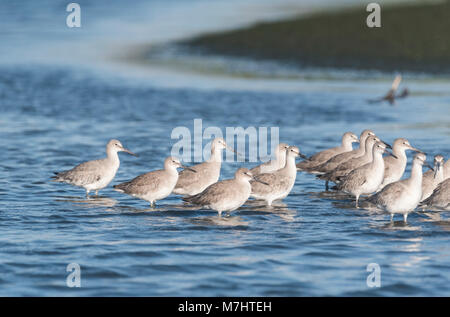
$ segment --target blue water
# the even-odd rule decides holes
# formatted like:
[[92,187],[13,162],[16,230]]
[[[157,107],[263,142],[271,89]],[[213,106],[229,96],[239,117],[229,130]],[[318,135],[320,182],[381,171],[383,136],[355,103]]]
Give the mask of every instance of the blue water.
[[[409,216],[407,225],[400,220],[390,224],[388,215],[375,215],[354,208],[349,198],[323,194],[323,183],[310,175],[299,173],[292,193],[272,211],[249,204],[221,219],[212,211],[187,209],[176,195],[160,201],[156,210],[150,210],[148,203],[114,192],[110,186],[102,191],[99,198],[86,200],[82,189],[50,182],[52,172],[70,168],[80,162],[104,156],[104,147],[109,138],[118,138],[127,147],[141,156],[137,158],[121,154],[121,166],[112,185],[153,169],[159,169],[175,141],[170,138],[173,127],[184,126],[193,129],[193,119],[201,118],[205,127],[279,127],[281,141],[299,146],[302,152],[309,154],[337,144],[343,131],[359,132],[370,127],[384,140],[390,142],[397,137],[407,137],[413,145],[429,153],[429,162],[434,154],[450,155],[450,83],[449,79],[410,74],[404,78],[413,95],[394,107],[365,104],[366,99],[384,93],[393,74],[353,74],[322,71],[305,76],[300,70],[297,78],[240,77],[216,70],[210,74],[156,69],[151,62],[136,65],[135,61],[108,64],[100,53],[94,61],[88,58],[60,59],[61,47],[66,45],[65,29],[55,29],[46,17],[57,17],[66,4],[61,1],[49,1],[47,6],[36,6],[30,1],[18,6],[3,4],[1,18],[8,15],[6,26],[17,26],[16,33],[1,33],[0,95],[0,296],[7,296],[285,296],[330,295],[433,296],[450,295],[449,213],[415,212]],[[130,8],[122,10],[118,1],[107,7],[103,1],[95,1],[98,11],[106,10],[108,19],[130,25]],[[78,263],[81,268],[81,288],[69,288],[66,284],[68,263]],[[368,263],[378,263],[381,268],[381,288],[369,288],[366,283]],[[86,26],[73,45],[83,54],[95,47],[90,29]],[[255,163],[224,162],[220,178],[230,178],[238,166],[253,167]],[[25,27],[31,21],[20,18],[26,8],[35,14],[39,28]],[[158,2],[166,12],[191,4],[186,0],[166,6]],[[94,28],[94,34],[108,35],[101,28]],[[44,54],[36,48],[48,47]]]

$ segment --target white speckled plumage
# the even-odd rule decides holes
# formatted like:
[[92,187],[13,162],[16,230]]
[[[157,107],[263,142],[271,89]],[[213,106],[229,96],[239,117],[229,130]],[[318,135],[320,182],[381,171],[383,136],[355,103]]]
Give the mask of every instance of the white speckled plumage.
[[377,142],[373,148],[373,158],[372,162],[366,164],[354,170],[344,177],[338,187],[338,189],[356,197],[356,206],[358,209],[358,203],[360,195],[367,195],[375,192],[378,187],[382,182],[384,174],[384,161],[382,156],[386,149],[386,145],[381,142]]
[[434,158],[434,170],[429,170],[423,174],[422,187],[422,196],[421,200],[425,200],[427,198],[432,194],[434,190],[444,179],[444,157],[441,155],[436,155]]
[[180,172],[178,181],[173,191],[175,194],[192,196],[200,193],[212,184],[216,183],[219,179],[222,161],[222,153],[224,149],[228,148],[224,138],[215,138],[211,144],[211,156],[206,162],[191,166],[192,169],[196,171],[196,173],[189,170],[184,170]]
[[414,156],[411,174],[410,178],[391,183],[385,187],[379,192],[368,199],[369,202],[374,204],[379,208],[391,214],[391,221],[395,213],[403,214],[404,220],[406,223],[408,214],[414,210],[421,200],[422,194],[422,167],[426,162],[426,155],[423,153],[418,153]]
[[164,169],[150,172],[140,175],[129,181],[114,186],[115,190],[129,195],[134,197],[148,201],[153,206],[157,201],[165,198],[171,194],[178,180],[178,173],[177,168],[184,167],[176,157],[167,157],[164,162]]
[[353,150],[352,144],[359,141],[358,137],[352,132],[346,132],[342,137],[340,146],[324,150],[313,155],[306,160],[301,162],[297,163],[298,170],[305,170],[313,168],[325,162],[335,156],[345,152],[349,152]]
[[231,211],[235,210],[244,204],[249,198],[251,190],[251,186],[249,182],[253,177],[252,173],[247,168],[241,168],[236,171],[233,179],[225,180],[215,183],[209,186],[202,192],[193,196],[185,197],[182,199],[193,204],[198,205],[212,209],[218,212],[220,217],[222,212]]
[[388,156],[384,157],[385,167],[385,172],[383,181],[378,190],[379,191],[384,187],[389,184],[400,180],[403,175],[406,168],[407,162],[406,150],[411,150],[416,152],[420,152],[420,150],[411,146],[408,140],[404,138],[397,138],[393,144],[393,153],[396,157]]
[[300,151],[296,146],[290,146],[287,152],[286,163],[284,168],[271,173],[258,174],[257,179],[267,184],[262,184],[258,182],[251,182],[252,188],[251,197],[258,199],[265,200],[268,206],[271,206],[273,201],[285,198],[290,193],[295,182],[297,171],[295,163],[295,159],[299,156]]
[[370,130],[364,130],[360,136],[360,144],[357,149],[339,154],[331,158],[326,162],[308,170],[308,172],[322,174],[330,172],[334,170],[340,164],[355,157],[363,156],[365,152],[365,145],[366,139],[370,136],[375,136],[374,132]]
[[276,147],[275,152],[275,159],[274,159],[250,169],[250,171],[254,176],[263,173],[270,173],[280,169],[284,167],[286,162],[286,154],[287,150],[290,146],[285,143],[281,143]]
[[107,157],[102,159],[89,161],[80,164],[73,168],[73,169],[57,173],[53,177],[53,181],[58,182],[63,182],[72,185],[84,188],[86,191],[86,196],[88,197],[90,191],[94,190],[98,195],[98,191],[108,186],[109,183],[113,180],[120,165],[120,161],[117,153],[123,151],[135,156],[135,154],[123,147],[120,141],[113,139],[107,143],[106,149]]

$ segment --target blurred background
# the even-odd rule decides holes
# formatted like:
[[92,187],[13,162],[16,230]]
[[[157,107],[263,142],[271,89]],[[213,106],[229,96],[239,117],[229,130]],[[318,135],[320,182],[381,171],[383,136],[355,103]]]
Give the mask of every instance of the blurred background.
[[[102,157],[107,140],[117,138],[141,157],[121,156],[121,166],[112,185],[160,167],[175,141],[170,138],[173,127],[192,127],[194,118],[203,119],[203,127],[280,127],[280,141],[297,145],[307,155],[339,144],[342,133],[370,128],[390,144],[397,137],[407,137],[412,145],[428,153],[429,163],[435,154],[450,155],[450,99],[448,22],[449,1],[380,1],[382,28],[369,29],[365,23],[368,14],[365,1],[297,0],[149,0],[123,1],[113,0],[77,1],[81,8],[81,28],[69,28],[66,24],[68,1],[54,0],[1,1],[0,8],[0,135],[2,147],[0,160],[0,295],[36,296],[119,295],[207,296],[390,295],[449,295],[448,215],[411,214],[406,225],[389,225],[387,216],[374,216],[354,209],[351,201],[322,198],[323,184],[310,175],[299,173],[292,194],[284,200],[285,205],[273,211],[245,208],[221,222],[208,210],[184,210],[178,197],[172,196],[160,202],[159,210],[150,212],[146,203],[115,192],[108,186],[97,200],[85,202],[83,190],[49,182],[52,172],[68,169],[83,161]],[[388,102],[369,104],[367,100],[385,95],[399,72],[403,78],[399,89],[408,88],[410,95],[391,106]],[[366,286],[366,265],[372,261],[381,265],[383,288],[371,289]],[[81,264],[82,288],[74,289],[66,287],[66,265],[72,262]],[[230,178],[241,163],[223,163],[221,179]]]

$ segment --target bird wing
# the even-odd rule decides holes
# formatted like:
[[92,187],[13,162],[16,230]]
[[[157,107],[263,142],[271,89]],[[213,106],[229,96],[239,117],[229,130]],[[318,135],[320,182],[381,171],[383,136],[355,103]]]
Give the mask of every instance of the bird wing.
[[231,185],[230,187],[229,184],[233,180],[225,180],[213,184],[207,187],[203,192],[196,195],[182,198],[184,200],[192,203],[198,205],[207,206],[218,202],[222,200],[227,198],[227,191],[234,189]]
[[391,87],[391,89],[394,93],[397,90],[402,80],[402,76],[401,75],[397,75],[394,79]]
[[405,184],[404,186],[403,181],[397,181],[386,186],[378,193],[370,198],[369,201],[370,201],[378,205],[384,205],[388,202],[398,200],[405,188]]
[[209,175],[209,169],[204,167],[206,167],[207,162],[206,162],[191,166],[189,167],[197,172],[196,173],[192,171],[186,169],[182,170],[179,174],[178,180],[176,185],[175,188],[186,188],[197,182],[198,180],[202,178],[202,180],[205,176]]
[[79,164],[70,170],[61,172],[55,175],[55,180],[59,181],[63,181],[80,186],[97,182],[101,179],[101,175],[100,171],[104,168],[104,160],[94,160]]
[[140,175],[130,181],[119,184],[114,186],[115,189],[119,189],[126,193],[141,194],[157,189],[161,184],[161,183],[164,178],[163,176],[164,170],[153,171],[145,174]]

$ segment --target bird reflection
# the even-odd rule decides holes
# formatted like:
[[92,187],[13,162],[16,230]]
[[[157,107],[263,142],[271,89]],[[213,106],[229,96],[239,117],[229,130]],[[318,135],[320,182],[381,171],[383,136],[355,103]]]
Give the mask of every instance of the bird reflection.
[[79,205],[92,206],[114,207],[114,206],[118,204],[118,201],[114,199],[108,197],[100,196],[91,196],[88,198],[82,198],[75,196],[58,196],[60,197],[56,197],[55,201],[58,202],[67,202]]

